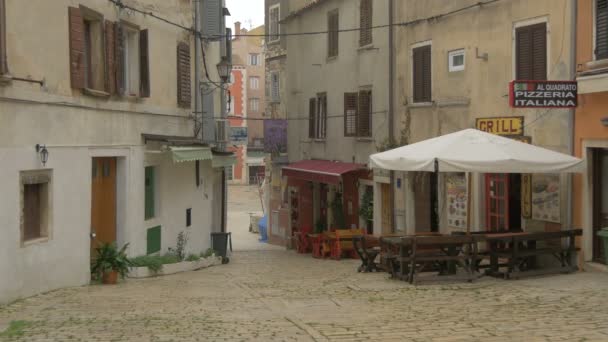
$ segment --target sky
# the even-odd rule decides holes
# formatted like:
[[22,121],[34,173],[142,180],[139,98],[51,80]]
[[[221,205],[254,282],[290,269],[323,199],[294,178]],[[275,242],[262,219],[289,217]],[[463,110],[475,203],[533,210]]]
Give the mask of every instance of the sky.
[[234,29],[234,22],[240,21],[243,28],[250,29],[264,24],[264,0],[226,0],[226,5],[232,15],[227,18],[227,26]]

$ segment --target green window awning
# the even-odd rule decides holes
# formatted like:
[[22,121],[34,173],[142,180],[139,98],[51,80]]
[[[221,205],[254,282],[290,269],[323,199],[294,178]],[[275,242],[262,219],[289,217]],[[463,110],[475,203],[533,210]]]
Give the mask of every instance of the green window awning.
[[170,151],[172,152],[172,156],[174,163],[189,162],[200,160],[212,160],[213,156],[210,148],[206,147],[170,147]]
[[227,155],[223,156],[215,155],[213,157],[212,163],[212,167],[215,168],[227,167],[235,164],[236,162],[236,157],[233,155]]

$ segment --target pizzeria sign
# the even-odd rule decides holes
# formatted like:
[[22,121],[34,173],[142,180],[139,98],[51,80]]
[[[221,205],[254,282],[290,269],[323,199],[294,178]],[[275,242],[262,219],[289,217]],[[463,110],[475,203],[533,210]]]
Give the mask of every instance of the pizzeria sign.
[[576,81],[512,81],[510,84],[509,99],[510,97],[510,106],[516,108],[577,108],[578,86]]

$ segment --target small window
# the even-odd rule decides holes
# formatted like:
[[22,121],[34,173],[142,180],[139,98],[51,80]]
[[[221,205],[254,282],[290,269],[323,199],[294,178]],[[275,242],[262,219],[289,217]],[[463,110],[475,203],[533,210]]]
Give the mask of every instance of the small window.
[[253,98],[249,99],[249,110],[253,112],[255,112],[259,111],[259,99],[257,98]]
[[22,243],[49,237],[50,210],[51,208],[50,203],[51,199],[50,192],[51,173],[47,170],[42,171],[25,171],[21,173],[21,239]]
[[225,168],[226,177],[227,181],[232,181],[234,177],[233,176],[233,167],[232,165]]
[[249,79],[250,89],[259,89],[259,77],[250,77]]
[[314,139],[324,140],[326,138],[327,126],[327,97],[326,93],[319,93],[316,98],[310,99],[309,106],[309,138]]
[[279,72],[272,72],[271,75],[271,101],[274,102],[280,102],[280,76]]
[[155,187],[156,178],[155,175],[156,167],[150,166],[145,168],[145,219],[148,220],[155,217],[156,208]]
[[123,29],[124,55],[123,66],[124,64],[123,75],[125,94],[131,96],[138,96],[140,87],[140,51],[139,42],[140,44],[139,30],[124,24]]
[[105,59],[103,23],[103,16],[91,10],[81,7],[83,15],[84,33],[84,51],[85,81],[86,87],[92,89],[100,91],[104,91],[106,87],[105,82]]
[[259,54],[249,54],[249,65],[254,66],[260,65],[259,64]]
[[413,103],[425,103],[433,101],[431,92],[432,88],[431,53],[431,44],[417,47],[412,50],[413,68]]
[[327,53],[328,58],[337,57],[339,53],[339,14],[338,10],[334,10],[328,13],[328,35],[327,33],[328,40],[327,44],[328,48]]
[[449,60],[449,71],[452,72],[462,71],[465,70],[465,53],[464,49],[459,49],[461,50],[457,50],[449,52],[448,56]]
[[268,37],[269,43],[279,41],[280,39],[280,23],[279,25],[280,17],[280,4],[276,4],[278,5],[272,6],[269,10],[269,33]]

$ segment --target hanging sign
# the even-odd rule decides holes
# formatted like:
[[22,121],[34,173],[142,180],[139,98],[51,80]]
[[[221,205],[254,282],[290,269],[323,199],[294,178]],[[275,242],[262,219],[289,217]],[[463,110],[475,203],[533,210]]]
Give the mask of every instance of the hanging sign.
[[489,133],[504,136],[518,136],[523,135],[524,117],[495,117],[491,118],[480,118],[476,119],[476,129]]
[[510,106],[516,108],[577,108],[578,86],[576,81],[512,81],[510,84],[509,94]]

